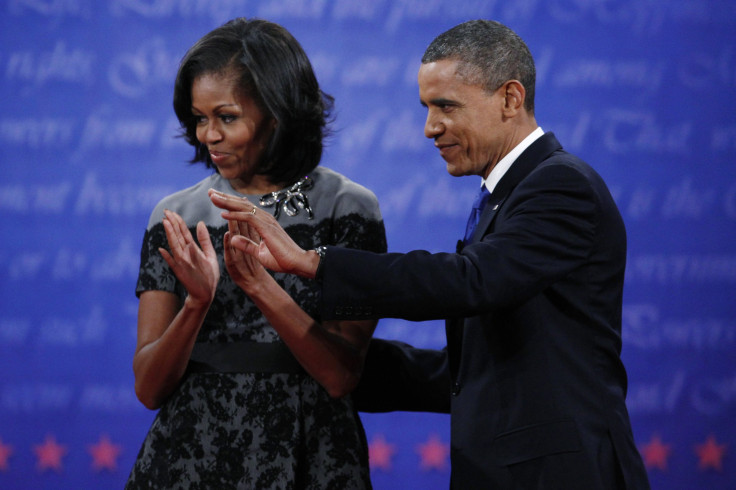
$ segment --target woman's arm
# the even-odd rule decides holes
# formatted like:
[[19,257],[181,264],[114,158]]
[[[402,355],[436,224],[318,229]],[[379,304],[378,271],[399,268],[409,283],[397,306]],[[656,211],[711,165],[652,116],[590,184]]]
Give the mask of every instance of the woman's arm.
[[265,274],[262,278],[244,290],[279,334],[296,358],[308,373],[324,387],[332,397],[338,398],[349,394],[357,385],[361,375],[365,357],[371,337],[376,325],[376,321],[332,322],[321,324],[317,322],[302,309],[276,282],[270,275]]
[[256,259],[233,247],[231,241],[234,236],[244,236],[251,240],[259,240],[254,231],[244,223],[229,220],[229,230],[224,237],[224,258],[229,274],[251,299],[278,333],[305,370],[325,388],[335,398],[347,395],[356,387],[360,377],[369,342],[377,322],[371,321],[334,322],[319,324],[292,299]]
[[184,373],[197,335],[209,307],[209,304],[199,304],[187,297],[182,307],[179,299],[175,294],[163,291],[145,291],[140,295],[138,315],[137,345],[133,360],[136,395],[143,405],[150,409],[157,409],[176,387]]
[[133,361],[136,395],[145,406],[151,409],[157,409],[177,386],[185,371],[195,341],[214,296],[219,277],[219,265],[205,225],[201,221],[197,226],[197,235],[201,248],[197,245],[182,218],[175,213],[167,211],[164,226],[171,251],[158,249],[178,279],[182,282],[188,293],[183,305],[175,294],[163,291],[146,291],[141,294],[139,303],[137,343]]

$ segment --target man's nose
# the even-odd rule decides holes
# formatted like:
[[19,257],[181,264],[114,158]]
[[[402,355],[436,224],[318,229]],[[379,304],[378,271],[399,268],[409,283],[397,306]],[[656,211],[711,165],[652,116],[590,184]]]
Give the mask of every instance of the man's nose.
[[434,138],[440,134],[444,133],[444,126],[440,121],[428,114],[425,124],[424,129],[424,133],[427,138]]

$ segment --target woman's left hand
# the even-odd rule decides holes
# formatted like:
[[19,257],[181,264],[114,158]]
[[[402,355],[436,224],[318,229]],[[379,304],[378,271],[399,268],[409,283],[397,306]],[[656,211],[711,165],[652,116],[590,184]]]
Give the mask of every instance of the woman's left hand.
[[232,238],[235,236],[241,236],[257,243],[260,239],[255,231],[245,223],[232,220],[228,221],[228,232],[225,233],[223,246],[224,250],[224,260],[226,268],[233,281],[247,293],[252,294],[253,288],[258,285],[258,278],[260,274],[267,274],[262,265],[253,257],[239,249],[232,246]]
[[240,234],[231,236],[232,246],[254,257],[267,268],[275,272],[282,272],[291,273],[310,278],[314,277],[319,260],[314,252],[302,250],[286,232],[270,213],[259,209],[245,198],[234,196],[210,189],[209,196],[214,205],[224,210],[222,214],[224,219],[247,225],[258,234],[258,240],[253,240],[248,236]]

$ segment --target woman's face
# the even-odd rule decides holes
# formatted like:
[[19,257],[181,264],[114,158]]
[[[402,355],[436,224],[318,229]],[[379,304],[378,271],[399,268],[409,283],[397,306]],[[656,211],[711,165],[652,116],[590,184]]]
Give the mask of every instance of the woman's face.
[[198,141],[207,147],[212,161],[222,176],[230,181],[236,190],[249,187],[252,183],[258,161],[273,132],[275,121],[266,117],[252,98],[241,94],[236,88],[235,77],[213,73],[200,76],[194,80],[191,91],[192,99],[192,112],[196,120],[196,134]]

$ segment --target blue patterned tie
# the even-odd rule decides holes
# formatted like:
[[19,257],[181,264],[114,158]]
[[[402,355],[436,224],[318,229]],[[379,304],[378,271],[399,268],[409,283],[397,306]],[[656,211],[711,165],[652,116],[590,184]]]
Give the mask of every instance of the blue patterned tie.
[[471,213],[468,219],[464,240],[464,243],[469,243],[472,237],[474,230],[477,225],[483,208],[489,199],[490,195],[486,186],[482,185],[474,203]]

